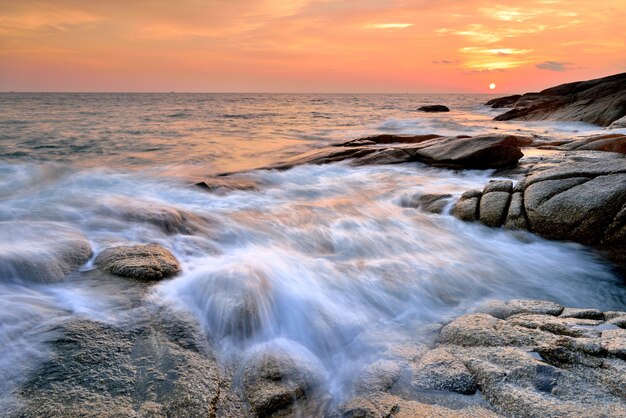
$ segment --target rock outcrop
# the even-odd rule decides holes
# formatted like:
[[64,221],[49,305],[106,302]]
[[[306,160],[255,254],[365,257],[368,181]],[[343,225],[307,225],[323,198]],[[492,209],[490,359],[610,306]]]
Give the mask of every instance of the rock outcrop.
[[66,275],[88,261],[92,254],[91,246],[87,239],[77,231],[56,223],[50,222],[19,221],[17,222],[0,222],[0,235],[3,241],[0,247],[0,281],[12,281],[16,282],[27,281],[44,283],[61,282]]
[[626,128],[626,116],[623,117],[613,122],[609,127],[609,128],[613,129]]
[[503,226],[508,229],[527,230],[550,239],[574,241],[599,248],[619,263],[623,263],[626,250],[626,158],[610,154],[612,158],[589,160],[575,157],[566,164],[538,164],[530,170],[526,177],[513,187],[511,181],[492,181],[481,191],[475,190],[464,193],[455,204],[451,213],[463,221],[478,221],[490,227]]
[[494,107],[514,107],[509,111],[496,117],[495,120],[502,121],[518,119],[523,120],[545,120],[580,121],[603,126],[609,126],[615,121],[626,116],[626,72],[603,78],[585,81],[569,83],[546,89],[538,93],[526,93],[514,101],[513,96],[491,100],[487,103]]
[[571,416],[587,411],[588,416],[618,417],[626,414],[624,370],[626,370],[626,330],[614,324],[616,318],[625,318],[625,312],[603,312],[592,309],[567,309],[552,302],[534,301],[493,302],[484,308],[487,313],[475,313],[458,318],[441,328],[438,347],[424,357],[445,351],[447,358],[464,366],[480,391],[498,412],[508,416],[550,417]]
[[449,112],[450,110],[447,106],[443,105],[426,105],[416,109],[419,111],[432,113],[441,112]]
[[437,167],[479,169],[513,167],[523,155],[520,148],[533,142],[532,138],[520,135],[488,134],[474,137],[463,136],[453,137],[445,137],[433,135],[405,136],[385,135],[363,138],[319,149],[294,157],[289,160],[267,168],[274,169],[285,169],[304,164],[323,164],[349,160],[356,165],[383,164],[392,164],[418,161]]
[[515,104],[522,96],[518,94],[516,95],[507,96],[491,99],[484,104],[493,108],[498,108],[509,107]]
[[624,154],[626,154],[626,135],[618,134],[606,134],[602,135],[595,135],[579,139],[567,140],[562,140],[551,143],[537,143],[537,148],[551,150],[574,151],[597,151],[614,152]]
[[95,259],[94,264],[100,269],[105,272],[124,277],[132,278],[144,281],[155,281],[174,276],[182,270],[178,261],[170,251],[156,244],[142,244],[138,245],[113,247],[103,250]]

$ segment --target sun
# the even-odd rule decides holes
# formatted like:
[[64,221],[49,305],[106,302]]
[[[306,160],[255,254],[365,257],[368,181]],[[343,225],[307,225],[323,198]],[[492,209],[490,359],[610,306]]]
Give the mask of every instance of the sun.
[[492,90],[496,88],[496,84],[495,83],[491,83],[490,85],[489,83],[489,88]]

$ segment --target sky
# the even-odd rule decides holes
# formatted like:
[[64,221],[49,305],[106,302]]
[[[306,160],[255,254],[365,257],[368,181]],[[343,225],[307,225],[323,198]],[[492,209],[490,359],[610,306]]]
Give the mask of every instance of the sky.
[[[123,91],[238,92],[520,93],[567,82],[626,72],[626,0],[538,0],[496,1],[472,0],[253,0],[108,0],[104,1],[62,0],[55,1],[0,0],[0,91]],[[489,88],[490,82],[497,85],[493,92]]]

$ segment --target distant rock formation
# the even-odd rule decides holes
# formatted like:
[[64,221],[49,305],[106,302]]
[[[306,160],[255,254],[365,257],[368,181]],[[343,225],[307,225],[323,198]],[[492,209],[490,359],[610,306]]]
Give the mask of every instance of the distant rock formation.
[[543,120],[580,121],[603,126],[609,126],[615,121],[626,116],[626,72],[602,78],[564,84],[544,90],[538,93],[527,93],[515,99],[516,96],[511,96],[493,99],[486,103],[494,108],[511,107],[513,108],[509,111],[496,117],[495,120],[501,121],[514,120]]
[[427,105],[421,107],[417,109],[419,111],[432,113],[437,112],[449,112],[450,110],[447,106],[441,105]]

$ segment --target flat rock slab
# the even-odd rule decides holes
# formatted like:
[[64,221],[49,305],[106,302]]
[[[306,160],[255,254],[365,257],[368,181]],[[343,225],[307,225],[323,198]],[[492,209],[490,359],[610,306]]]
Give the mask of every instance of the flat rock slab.
[[481,169],[514,167],[523,155],[520,147],[532,142],[532,138],[522,136],[501,134],[489,134],[473,137],[462,136],[456,137],[445,137],[434,135],[408,136],[383,135],[358,139],[311,151],[294,157],[284,162],[265,168],[274,169],[285,169],[304,164],[323,164],[349,160],[355,165],[392,164],[418,161],[437,167],[464,169]]
[[156,244],[143,244],[139,245],[114,247],[103,250],[96,258],[94,263],[102,271],[124,277],[147,281],[156,281],[176,275],[182,270],[179,262],[170,251]]

